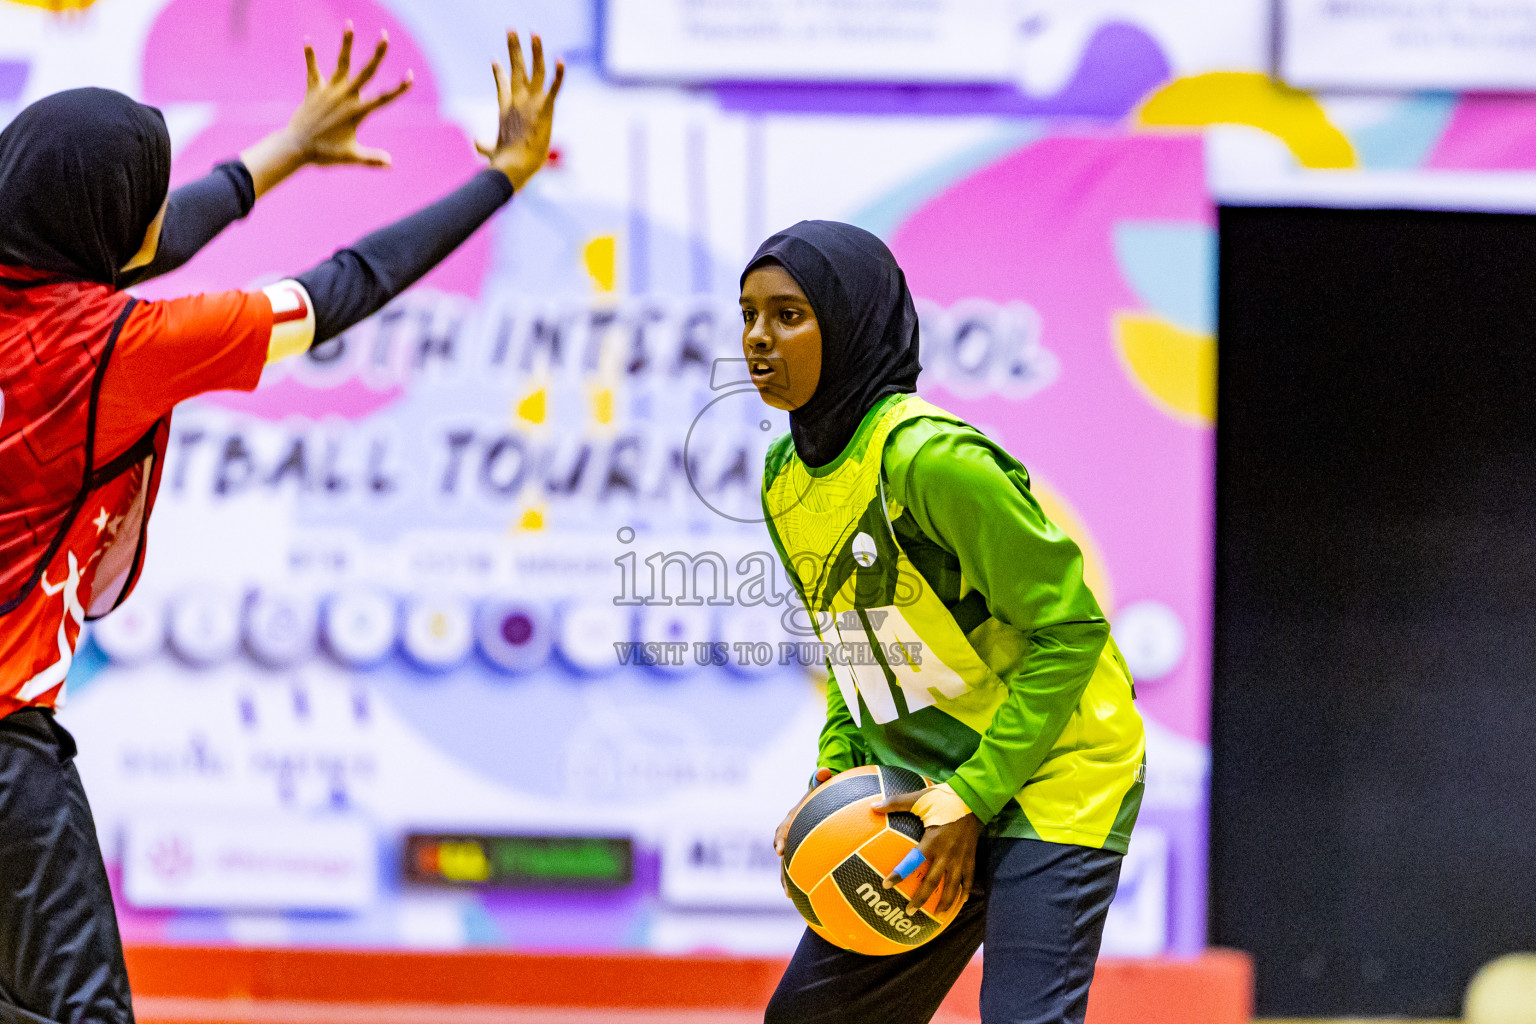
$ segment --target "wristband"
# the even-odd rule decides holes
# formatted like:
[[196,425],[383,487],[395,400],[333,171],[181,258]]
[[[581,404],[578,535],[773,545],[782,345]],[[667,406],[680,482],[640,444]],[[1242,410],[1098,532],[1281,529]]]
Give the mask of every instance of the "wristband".
[[313,343],[316,331],[316,318],[312,302],[305,287],[296,280],[286,279],[262,289],[273,309],[273,323],[266,362],[271,363],[308,350]]
[[951,823],[971,813],[971,809],[955,792],[947,782],[928,790],[915,802],[911,810],[922,819],[925,829]]

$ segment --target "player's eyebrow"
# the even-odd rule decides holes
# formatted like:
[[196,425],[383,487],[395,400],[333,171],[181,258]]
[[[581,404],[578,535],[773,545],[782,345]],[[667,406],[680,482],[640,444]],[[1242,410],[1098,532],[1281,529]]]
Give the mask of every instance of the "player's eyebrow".
[[[784,293],[771,295],[764,297],[763,302],[785,302],[808,303],[808,299],[802,296]],[[757,300],[742,297],[739,302],[744,305]]]

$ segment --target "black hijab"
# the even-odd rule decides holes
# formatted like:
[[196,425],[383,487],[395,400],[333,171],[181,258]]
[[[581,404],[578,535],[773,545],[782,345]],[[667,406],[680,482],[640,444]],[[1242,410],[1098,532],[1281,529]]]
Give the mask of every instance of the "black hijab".
[[828,464],[846,448],[867,413],[883,396],[914,392],[920,369],[918,319],[904,275],[888,248],[877,236],[850,224],[828,221],[802,221],[764,241],[741,278],[767,261],[781,264],[805,292],[819,323],[822,340],[821,376],[812,398],[790,414],[791,435],[798,455],[811,468]]
[[168,195],[171,160],[170,138],[160,112],[109,89],[79,88],[53,94],[26,107],[0,134],[0,264],[26,267],[67,277],[118,286],[120,269],[141,247],[147,230]]

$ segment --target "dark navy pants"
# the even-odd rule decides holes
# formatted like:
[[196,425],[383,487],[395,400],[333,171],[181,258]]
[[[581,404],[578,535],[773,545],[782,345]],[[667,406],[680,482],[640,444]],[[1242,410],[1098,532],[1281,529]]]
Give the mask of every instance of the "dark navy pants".
[[1107,911],[1116,890],[1122,858],[1116,853],[1026,839],[984,839],[979,847],[975,890],[953,923],[934,940],[909,952],[890,956],[870,956],[844,951],[807,929],[767,1009],[764,1024],[926,1024],[979,946],[985,942],[981,1008],[982,1024],[1082,1024]]
[[72,737],[45,710],[24,709],[0,719],[0,1024],[132,1024],[131,996],[112,898],[90,809],[73,760],[76,750]]

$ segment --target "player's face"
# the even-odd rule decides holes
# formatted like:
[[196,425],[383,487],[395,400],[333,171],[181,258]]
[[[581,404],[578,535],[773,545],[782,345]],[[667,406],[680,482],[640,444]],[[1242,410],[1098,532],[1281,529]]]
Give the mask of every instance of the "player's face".
[[791,411],[801,407],[813,396],[819,383],[822,352],[821,334],[812,305],[792,276],[779,264],[765,264],[748,274],[743,284],[740,300],[744,321],[743,348],[752,380],[764,402],[775,408]]

